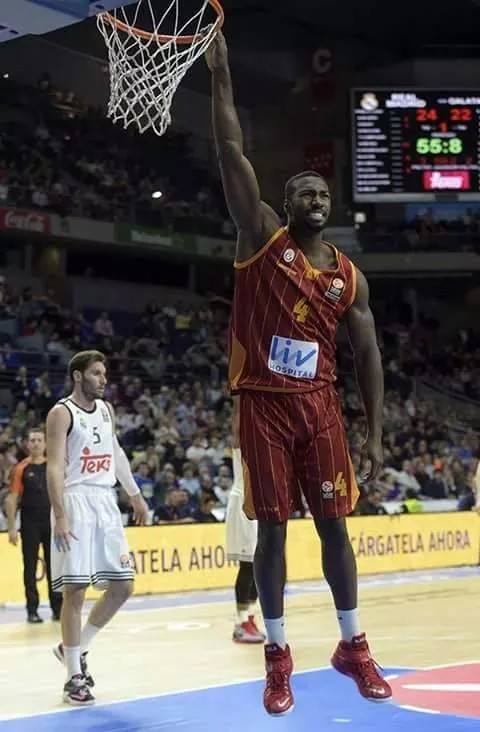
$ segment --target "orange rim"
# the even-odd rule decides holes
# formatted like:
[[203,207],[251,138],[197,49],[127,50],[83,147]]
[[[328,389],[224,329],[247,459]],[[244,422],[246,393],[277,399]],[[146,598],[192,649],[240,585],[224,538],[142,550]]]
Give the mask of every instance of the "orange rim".
[[[106,11],[102,16],[106,20],[112,25],[128,34],[132,34],[140,38],[147,40],[153,40],[159,43],[167,43],[173,39],[180,44],[191,44],[197,42],[203,38],[202,34],[173,36],[171,35],[159,35],[151,33],[142,29],[130,26]],[[224,25],[224,13],[223,8],[219,0],[208,0],[210,6],[214,9],[218,16],[215,25],[216,32]]]

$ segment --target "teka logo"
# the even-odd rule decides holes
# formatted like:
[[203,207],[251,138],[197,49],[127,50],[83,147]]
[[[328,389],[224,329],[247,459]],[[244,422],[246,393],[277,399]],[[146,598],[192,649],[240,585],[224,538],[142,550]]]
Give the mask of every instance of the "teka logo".
[[86,473],[93,474],[101,472],[108,472],[110,468],[112,458],[112,454],[99,454],[97,455],[91,454],[89,449],[85,447],[82,452],[84,452],[80,458],[82,464],[81,473]]
[[470,175],[469,171],[462,170],[460,171],[425,171],[423,174],[423,182],[425,190],[470,190]]
[[270,349],[268,363],[268,368],[272,371],[281,375],[299,378],[314,379],[316,374],[319,347],[317,343],[297,340],[289,338],[285,338],[275,335],[272,339]]

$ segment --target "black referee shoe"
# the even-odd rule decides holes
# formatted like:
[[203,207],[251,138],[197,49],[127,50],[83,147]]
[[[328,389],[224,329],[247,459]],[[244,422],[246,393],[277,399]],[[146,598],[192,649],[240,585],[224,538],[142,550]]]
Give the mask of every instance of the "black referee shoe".
[[37,612],[31,612],[33,613],[28,613],[27,618],[27,622],[30,623],[34,624],[43,623],[43,619],[39,616]]

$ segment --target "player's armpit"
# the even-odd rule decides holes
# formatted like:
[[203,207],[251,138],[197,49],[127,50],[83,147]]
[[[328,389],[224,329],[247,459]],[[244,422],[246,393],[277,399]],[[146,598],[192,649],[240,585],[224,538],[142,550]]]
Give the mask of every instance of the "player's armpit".
[[261,220],[260,234],[253,234],[252,231],[239,229],[238,233],[235,260],[237,264],[245,264],[250,259],[270,241],[274,235],[281,227],[281,220],[277,213],[267,204],[263,201],[260,202]]

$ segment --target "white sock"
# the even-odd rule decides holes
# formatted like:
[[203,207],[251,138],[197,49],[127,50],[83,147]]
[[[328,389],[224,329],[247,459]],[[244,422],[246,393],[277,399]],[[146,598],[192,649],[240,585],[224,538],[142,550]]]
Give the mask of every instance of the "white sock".
[[80,646],[73,647],[69,647],[64,645],[63,648],[64,656],[67,669],[67,681],[71,679],[75,675],[81,674],[80,657]]
[[238,623],[240,624],[248,622],[248,618],[249,612],[248,614],[248,609],[238,609],[237,607],[237,611]]
[[340,627],[342,641],[351,642],[354,636],[360,635],[359,613],[357,608],[350,610],[337,610],[337,617]]
[[283,649],[286,649],[285,626],[285,620],[283,615],[281,618],[269,619],[264,618],[264,622],[266,630],[268,644],[276,644]]
[[101,628],[91,624],[87,621],[81,633],[81,638],[80,642],[81,650],[81,654],[88,650],[89,645],[94,638],[101,629]]

